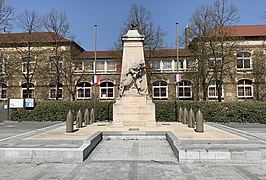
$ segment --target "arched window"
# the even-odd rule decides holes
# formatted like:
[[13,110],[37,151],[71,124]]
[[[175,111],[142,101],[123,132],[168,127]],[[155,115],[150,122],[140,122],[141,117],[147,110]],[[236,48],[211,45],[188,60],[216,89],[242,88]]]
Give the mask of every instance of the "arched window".
[[[208,87],[208,97],[211,98],[218,98],[218,90],[216,82],[217,83],[221,83],[219,80],[215,81],[216,80],[211,80],[211,81]],[[221,95],[222,99],[224,97],[224,93],[223,84],[222,87],[222,97]]]
[[35,89],[34,84],[30,83],[29,82],[27,86],[27,83],[25,83],[21,85],[22,97],[23,98],[34,98],[34,91]]
[[114,85],[113,83],[108,81],[103,81],[105,82],[101,82],[100,85],[100,99],[113,99],[114,97]]
[[179,97],[177,98],[182,99],[191,99],[192,97],[192,93],[191,82],[187,80],[184,80],[180,82],[179,82],[177,87],[176,85],[176,90],[180,90],[178,91]]
[[5,100],[7,97],[7,85],[3,83],[0,83],[0,100]]
[[80,82],[78,83],[77,84],[77,99],[90,99],[91,97],[91,84],[88,82]]
[[238,53],[237,54],[237,68],[238,70],[251,69],[251,53],[247,52],[240,52]]
[[58,85],[58,94],[57,91],[57,85],[54,81],[53,83],[50,83],[49,86],[49,99],[56,99],[57,93],[58,95],[58,99],[63,99],[63,86],[60,82]]
[[156,99],[163,99],[168,97],[168,86],[166,81],[155,81],[153,84],[153,98]]
[[237,84],[237,94],[238,98],[253,98],[253,88],[252,81],[248,79],[241,79],[243,80],[239,80]]
[[22,60],[22,72],[25,73],[29,72],[30,73],[34,72],[35,70],[36,61],[34,61],[36,60],[32,57],[27,58],[29,57],[23,57]]

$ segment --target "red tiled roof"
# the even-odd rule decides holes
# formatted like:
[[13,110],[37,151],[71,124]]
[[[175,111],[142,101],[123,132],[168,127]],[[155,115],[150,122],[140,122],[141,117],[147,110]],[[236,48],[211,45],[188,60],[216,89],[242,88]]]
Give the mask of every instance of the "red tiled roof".
[[246,25],[230,26],[226,26],[225,28],[229,30],[231,35],[229,36],[236,37],[244,37],[261,36],[266,36],[266,24],[262,24],[260,25]]

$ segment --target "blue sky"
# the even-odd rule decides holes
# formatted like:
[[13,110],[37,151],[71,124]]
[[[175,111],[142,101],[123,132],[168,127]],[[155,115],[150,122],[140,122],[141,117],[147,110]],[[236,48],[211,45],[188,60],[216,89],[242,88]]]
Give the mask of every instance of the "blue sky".
[[[189,18],[195,9],[201,5],[211,4],[213,0],[5,0],[6,4],[14,7],[15,11],[15,15],[22,13],[26,9],[35,11],[42,15],[54,8],[61,12],[66,12],[71,26],[71,31],[76,37],[76,42],[80,44],[84,49],[89,51],[94,49],[94,43],[93,30],[94,24],[98,24],[97,33],[97,50],[108,50],[114,48],[114,43],[118,37],[124,22],[127,18],[129,9],[133,3],[140,5],[140,4],[151,11],[155,25],[159,25],[167,34],[165,38],[166,44],[170,47],[175,47],[176,22],[179,22],[179,29],[180,35],[188,23]],[[266,24],[266,19],[260,18],[266,10],[266,0],[227,0],[231,2],[238,8],[241,21],[237,24]],[[18,31],[20,30],[14,29],[12,31]]]

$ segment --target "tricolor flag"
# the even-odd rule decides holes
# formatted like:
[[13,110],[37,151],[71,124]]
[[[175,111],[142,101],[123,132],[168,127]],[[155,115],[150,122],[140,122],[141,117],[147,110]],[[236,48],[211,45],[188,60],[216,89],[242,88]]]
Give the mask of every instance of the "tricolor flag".
[[181,82],[182,78],[182,74],[175,74],[174,77],[174,81],[178,83],[179,82]]
[[93,75],[92,78],[92,83],[95,84],[100,84],[100,81],[99,76],[95,75]]

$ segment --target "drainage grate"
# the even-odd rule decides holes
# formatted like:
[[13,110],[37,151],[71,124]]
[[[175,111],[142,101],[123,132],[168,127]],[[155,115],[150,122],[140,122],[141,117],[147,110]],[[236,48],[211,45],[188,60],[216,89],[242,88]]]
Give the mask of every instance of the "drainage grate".
[[129,128],[129,131],[139,131],[139,128]]

